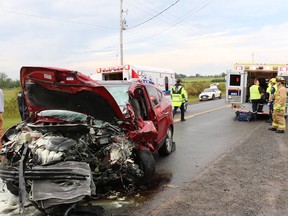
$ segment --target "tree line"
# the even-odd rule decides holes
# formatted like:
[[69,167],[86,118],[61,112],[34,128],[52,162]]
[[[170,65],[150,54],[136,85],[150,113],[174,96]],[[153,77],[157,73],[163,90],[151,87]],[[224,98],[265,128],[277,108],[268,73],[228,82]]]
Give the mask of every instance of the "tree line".
[[226,76],[226,73],[224,72],[220,73],[222,74],[214,75],[206,75],[204,76],[198,73],[195,74],[197,75],[192,75],[188,76],[184,74],[178,73],[180,74],[176,73],[175,76],[177,78],[193,78],[197,77],[201,78],[199,77],[203,77],[212,78],[210,77],[217,78],[222,78]]
[[2,89],[11,88],[20,87],[20,81],[18,80],[14,81],[16,80],[13,80],[7,76],[8,75],[2,72],[0,72],[0,88]]

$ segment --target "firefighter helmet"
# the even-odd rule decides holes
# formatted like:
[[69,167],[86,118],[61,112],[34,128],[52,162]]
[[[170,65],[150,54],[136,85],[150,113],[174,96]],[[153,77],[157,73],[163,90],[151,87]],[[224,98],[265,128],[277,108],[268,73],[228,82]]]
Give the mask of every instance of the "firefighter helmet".
[[276,83],[276,78],[271,78],[270,81],[272,83]]
[[276,78],[276,82],[282,82],[282,84],[285,80],[284,77],[280,76],[277,76]]

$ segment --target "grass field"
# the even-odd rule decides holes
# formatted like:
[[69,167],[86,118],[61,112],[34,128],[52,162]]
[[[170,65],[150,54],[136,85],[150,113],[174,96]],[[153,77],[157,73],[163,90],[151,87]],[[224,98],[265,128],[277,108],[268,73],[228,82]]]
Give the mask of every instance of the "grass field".
[[3,129],[6,130],[10,127],[20,122],[21,120],[20,115],[18,110],[17,101],[17,93],[19,92],[20,88],[15,88],[13,89],[3,89],[4,98],[5,102],[5,107],[3,115]]

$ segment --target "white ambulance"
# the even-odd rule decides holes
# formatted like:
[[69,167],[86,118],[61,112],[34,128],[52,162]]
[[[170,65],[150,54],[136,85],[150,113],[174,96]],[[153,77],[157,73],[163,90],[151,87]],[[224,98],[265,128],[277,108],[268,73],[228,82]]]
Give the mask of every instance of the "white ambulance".
[[[288,64],[270,64],[248,63],[236,63],[233,70],[227,72],[226,81],[226,102],[230,104],[235,111],[252,111],[252,106],[249,102],[249,88],[253,83],[254,79],[258,79],[263,84],[267,86],[270,79],[277,76],[283,76],[286,81],[286,89],[288,89]],[[256,114],[265,115],[269,115],[269,111],[268,107],[264,105],[263,112]],[[287,102],[286,104],[286,116],[287,114]]]
[[175,72],[169,69],[149,67],[145,66],[127,65],[122,66],[98,68],[97,67],[96,73],[90,75],[91,78],[95,80],[124,80],[139,79],[143,82],[151,83],[155,85],[164,92],[166,99],[171,102],[171,97],[170,90],[175,83]]

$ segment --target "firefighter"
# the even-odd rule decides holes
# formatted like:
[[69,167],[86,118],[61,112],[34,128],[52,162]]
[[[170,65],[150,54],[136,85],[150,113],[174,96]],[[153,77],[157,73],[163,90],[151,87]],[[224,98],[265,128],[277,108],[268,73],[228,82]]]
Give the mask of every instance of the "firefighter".
[[176,82],[176,83],[172,88],[171,92],[172,102],[172,106],[174,107],[173,112],[173,117],[174,117],[178,108],[180,107],[181,113],[181,121],[185,121],[184,114],[184,107],[185,101],[186,103],[188,99],[187,93],[184,87],[181,83],[181,79],[177,79]]
[[285,85],[284,87],[285,80],[283,77],[279,76],[276,77],[277,87],[277,91],[275,95],[275,99],[274,106],[273,114],[272,119],[273,117],[272,127],[269,127],[268,129],[276,132],[277,133],[284,133],[286,128],[285,115],[286,96],[287,96]]
[[265,122],[269,123],[272,123],[273,119],[272,121],[273,107],[275,99],[275,95],[277,90],[276,80],[275,78],[271,78],[269,82],[268,89],[267,87],[267,92],[269,96],[267,105],[269,108],[269,119]]

